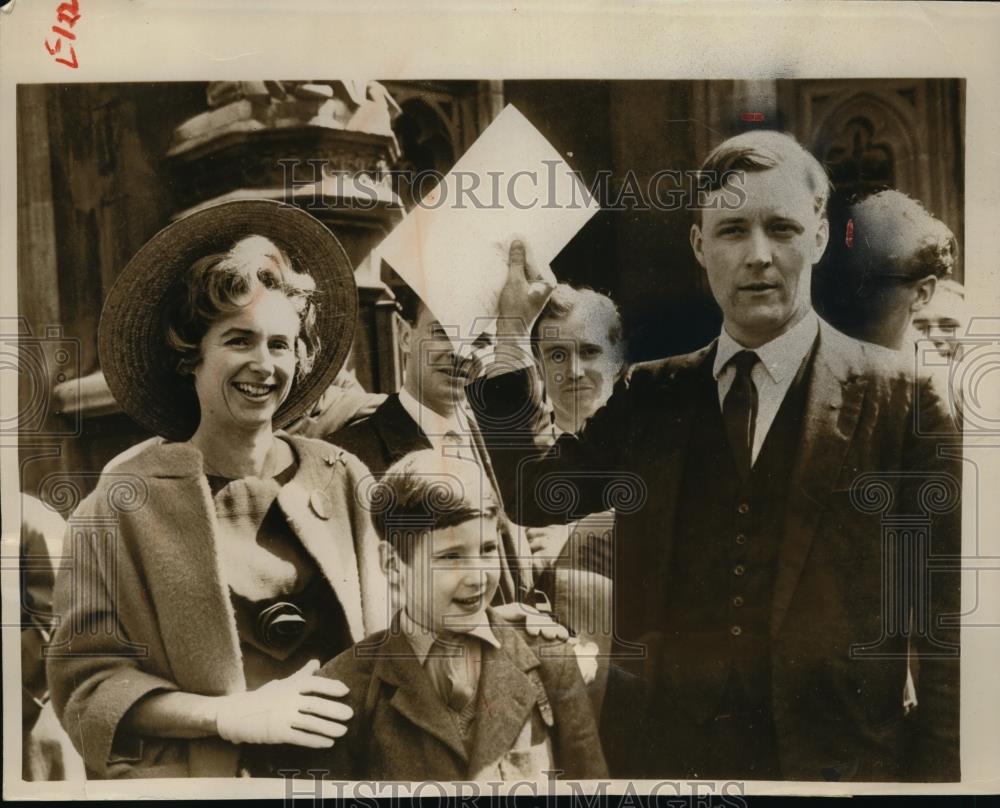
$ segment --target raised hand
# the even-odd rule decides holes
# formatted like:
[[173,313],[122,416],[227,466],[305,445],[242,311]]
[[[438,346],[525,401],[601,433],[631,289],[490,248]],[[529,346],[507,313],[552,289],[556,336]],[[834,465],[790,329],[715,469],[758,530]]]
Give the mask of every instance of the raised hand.
[[536,266],[529,261],[527,246],[521,241],[516,239],[511,242],[508,263],[508,277],[499,299],[498,336],[526,336],[535,320],[543,308],[556,284],[556,280],[549,265]]

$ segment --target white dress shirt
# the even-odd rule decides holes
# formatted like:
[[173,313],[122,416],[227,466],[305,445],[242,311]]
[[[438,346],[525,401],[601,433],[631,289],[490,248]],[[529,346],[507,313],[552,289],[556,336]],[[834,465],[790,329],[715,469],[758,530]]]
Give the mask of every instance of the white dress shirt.
[[[442,415],[418,401],[403,387],[398,394],[400,403],[403,408],[418,425],[435,450],[451,456],[478,462],[473,446],[468,421],[469,415],[458,406],[449,416]],[[449,433],[458,439],[448,439]]]
[[[759,359],[751,371],[751,377],[757,392],[758,401],[751,461],[755,462],[768,432],[802,362],[817,338],[819,326],[818,317],[811,309],[803,319],[792,328],[771,341],[753,350]],[[736,353],[749,349],[735,341],[723,327],[719,338],[713,369],[713,375],[717,381],[720,409],[736,375],[735,366],[728,363]]]

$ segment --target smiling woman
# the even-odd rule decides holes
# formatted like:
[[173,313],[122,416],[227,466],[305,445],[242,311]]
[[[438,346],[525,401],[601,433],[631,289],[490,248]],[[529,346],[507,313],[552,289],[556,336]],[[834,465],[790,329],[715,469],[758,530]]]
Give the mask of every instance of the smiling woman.
[[[109,295],[101,320],[100,355],[110,388],[133,419],[162,435],[114,459],[74,517],[117,524],[109,540],[92,533],[74,538],[72,562],[56,582],[55,609],[61,615],[47,672],[56,712],[94,777],[236,776],[243,744],[289,744],[323,749],[343,734],[352,712],[339,700],[347,692],[340,683],[312,675],[322,663],[385,624],[386,593],[368,512],[354,495],[365,472],[358,459],[327,444],[274,431],[298,417],[337,374],[352,340],[357,304],[352,270],[334,234],[305,212],[279,203],[250,201],[214,206],[179,221],[157,234],[129,263]],[[146,495],[139,506],[120,513],[111,489],[125,477]]]
[[296,272],[285,254],[272,241],[256,234],[238,241],[227,253],[201,258],[172,290],[173,305],[168,306],[167,341],[177,354],[177,372],[191,376],[202,415],[191,442],[210,455],[229,454],[233,437],[239,446],[239,434],[262,429],[270,432],[272,419],[287,396],[295,379],[307,376],[319,343],[315,320],[315,281],[308,275]]

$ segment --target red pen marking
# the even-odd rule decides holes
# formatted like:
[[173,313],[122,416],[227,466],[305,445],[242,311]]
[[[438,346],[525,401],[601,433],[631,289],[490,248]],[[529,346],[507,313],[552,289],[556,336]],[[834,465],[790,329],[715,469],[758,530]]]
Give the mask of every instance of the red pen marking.
[[845,242],[847,248],[853,248],[854,238],[854,230],[853,219],[847,219]]
[[78,68],[78,61],[74,49],[70,46],[70,55],[71,59],[57,58],[55,61],[62,64],[72,68]]
[[64,2],[59,5],[57,9],[57,21],[61,23],[65,23],[72,27],[80,17],[79,10],[78,0],[72,0],[72,2]]
[[[79,20],[81,16],[79,9],[79,0],[69,0],[59,4],[56,9],[57,15],[57,21],[60,25],[53,25],[50,30],[59,36],[52,45],[47,38],[44,42],[45,47],[50,56],[55,56],[62,53],[63,38],[72,43],[77,38],[72,29]],[[59,55],[54,61],[75,69],[79,66],[73,45],[68,45],[69,57]],[[64,25],[69,27],[60,27]]]
[[[56,58],[55,61],[73,68],[78,68],[78,61],[72,46],[69,46],[70,59],[62,58]],[[54,47],[49,44],[48,40],[45,40],[44,44],[50,55],[54,55],[61,52],[62,39],[57,39]]]
[[765,117],[764,113],[760,112],[743,112],[740,116],[741,120],[747,122],[760,122],[764,121]]

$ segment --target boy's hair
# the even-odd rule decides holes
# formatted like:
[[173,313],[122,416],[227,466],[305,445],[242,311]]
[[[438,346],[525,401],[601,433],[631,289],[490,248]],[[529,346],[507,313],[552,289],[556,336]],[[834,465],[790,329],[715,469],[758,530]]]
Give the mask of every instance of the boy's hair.
[[405,563],[410,562],[416,537],[426,532],[455,526],[474,519],[496,517],[500,509],[491,487],[481,483],[481,471],[476,463],[443,455],[438,451],[427,449],[409,454],[390,466],[380,481],[372,488],[370,496],[372,521],[380,539],[389,543]]
[[[819,161],[790,135],[773,130],[754,130],[729,138],[712,150],[699,169],[699,187],[709,191],[717,191],[734,172],[758,172],[782,166],[799,167],[806,185],[814,195],[814,210],[821,219],[825,219],[827,203],[831,189],[830,180]],[[696,213],[699,225],[701,222],[701,208]]]

